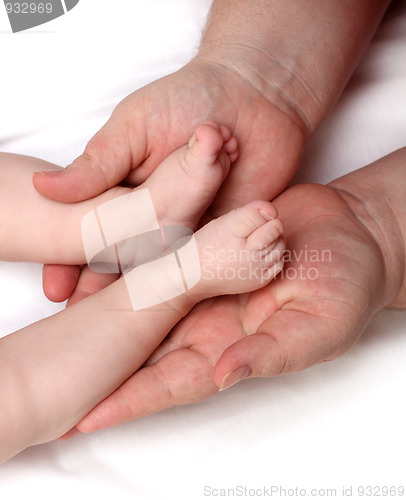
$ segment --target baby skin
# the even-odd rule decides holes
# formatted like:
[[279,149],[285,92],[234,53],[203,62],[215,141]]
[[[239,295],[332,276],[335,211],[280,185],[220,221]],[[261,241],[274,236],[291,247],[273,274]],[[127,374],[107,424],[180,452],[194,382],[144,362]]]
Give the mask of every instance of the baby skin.
[[[111,393],[136,371],[172,328],[199,301],[218,295],[250,292],[268,284],[283,267],[284,241],[282,235],[283,226],[272,203],[258,200],[210,222],[195,233],[201,269],[201,277],[197,284],[180,295],[157,305],[134,311],[124,276],[108,287],[59,313],[0,339],[0,383],[2,390],[0,405],[0,463],[29,446],[50,441],[64,434],[82,419],[90,410]],[[92,200],[70,205],[65,205],[41,197],[32,186],[32,172],[44,169],[44,163],[39,160],[2,153],[0,161],[0,208],[5,215],[0,223],[1,259],[71,264],[85,263],[85,255],[81,237],[81,221],[89,211],[112,199],[130,193],[131,189],[117,187]],[[237,155],[237,142],[226,127],[209,122],[198,127],[189,144],[172,153],[138,189],[149,189],[160,226],[183,226],[195,230],[201,217],[210,204]],[[232,258],[224,262],[224,254],[243,255],[243,259]]]

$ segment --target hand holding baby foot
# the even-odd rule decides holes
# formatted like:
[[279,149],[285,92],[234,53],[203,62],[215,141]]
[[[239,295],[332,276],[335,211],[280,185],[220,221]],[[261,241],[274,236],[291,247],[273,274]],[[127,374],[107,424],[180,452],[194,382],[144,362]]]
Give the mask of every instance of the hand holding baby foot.
[[[210,214],[215,217],[255,199],[271,199],[284,189],[295,172],[303,149],[304,133],[287,112],[282,112],[279,103],[281,97],[275,94],[275,102],[268,96],[263,95],[244,75],[198,59],[176,72],[135,92],[119,104],[109,121],[90,141],[84,153],[61,173],[46,175],[35,174],[34,179],[35,188],[45,196],[59,201],[74,202],[90,198],[101,193],[125,179],[131,184],[137,185],[145,181],[163,160],[173,151],[187,143],[198,125],[208,120],[215,120],[227,126],[239,141],[239,157],[221,189],[221,196],[217,197],[210,209]],[[77,281],[78,269],[47,266],[44,270],[44,292],[51,300],[62,301],[72,296],[72,283]],[[96,291],[108,282],[99,283],[92,273],[86,270],[79,283],[78,295],[83,296],[86,291]],[[287,102],[285,108],[289,108],[291,104]],[[65,279],[59,279],[62,272]],[[255,164],[255,176],[252,170]]]
[[[272,376],[300,370],[340,355],[355,343],[373,314],[384,306],[406,307],[406,284],[404,279],[405,257],[401,250],[406,239],[406,216],[402,200],[406,180],[401,171],[406,154],[403,150],[333,183],[328,187],[313,185],[297,186],[286,191],[274,202],[284,222],[289,259],[280,277],[266,287],[247,295],[210,299],[196,306],[153,354],[145,365],[114,393],[94,409],[77,427],[84,433],[118,424],[174,406],[195,402],[215,394],[219,387],[225,388],[245,376]],[[390,208],[385,205],[382,189],[391,194],[394,205]],[[369,213],[357,199],[357,194],[368,202]],[[382,180],[382,167],[386,171],[387,181]]]
[[[373,34],[389,2],[385,0],[374,2],[365,0],[355,9],[351,3],[337,1],[332,4],[320,1],[304,12],[299,2],[232,2],[228,0],[218,0],[213,3],[198,55],[191,62],[178,71],[138,90],[119,104],[108,123],[90,141],[84,153],[61,174],[34,177],[34,182],[40,193],[55,200],[71,202],[91,198],[125,179],[134,184],[142,182],[168,154],[187,142],[195,127],[209,119],[226,124],[240,142],[240,157],[211,209],[211,216],[217,216],[255,199],[272,199],[286,187],[299,163],[305,140],[313,134],[337,100]],[[51,267],[44,275],[44,292],[53,300],[63,300],[69,296],[76,271],[71,272],[67,287]],[[312,32],[327,43],[315,44],[313,36],[302,36]],[[91,284],[89,276],[85,281]]]
[[[148,189],[156,209],[156,214],[161,226],[183,226],[195,230],[199,220],[214,198],[220,186],[229,172],[231,163],[238,158],[238,146],[236,140],[227,127],[210,121],[196,128],[188,144],[183,146],[165,158],[146,181],[140,185],[138,189]],[[117,275],[95,273],[85,265],[81,273],[76,287],[71,292],[68,304],[69,306],[109,285],[117,279]],[[58,295],[58,289],[53,289],[53,276],[58,277],[62,276],[66,281],[66,286],[74,281],[67,266],[44,267],[44,283],[50,283],[50,288]]]

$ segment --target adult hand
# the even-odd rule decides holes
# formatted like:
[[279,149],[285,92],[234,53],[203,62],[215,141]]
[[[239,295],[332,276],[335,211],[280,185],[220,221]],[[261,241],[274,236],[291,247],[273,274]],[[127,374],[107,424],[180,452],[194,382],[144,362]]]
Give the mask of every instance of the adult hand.
[[[90,198],[125,180],[134,186],[142,183],[165,157],[174,150],[187,143],[196,126],[209,119],[227,125],[239,141],[239,156],[211,209],[211,215],[216,216],[253,199],[271,199],[284,189],[295,172],[301,155],[304,142],[304,132],[289,114],[279,109],[281,99],[275,94],[276,106],[270,99],[270,94],[266,97],[238,72],[198,58],[177,72],[152,83],[130,95],[120,103],[105,126],[92,138],[83,154],[64,170],[45,175],[35,174],[34,183],[38,191],[46,197],[65,202],[74,202]],[[51,266],[44,269],[44,291],[51,300],[64,301],[71,293],[78,276],[78,270]],[[87,272],[80,282],[78,294],[83,295],[79,289],[95,292],[101,283],[94,284],[94,276]]]
[[[403,276],[397,259],[401,258],[399,233],[393,230],[393,211],[386,208],[378,208],[380,220],[374,219],[356,198],[345,190],[352,183],[338,180],[329,187],[314,185],[301,185],[290,188],[275,200],[280,216],[284,220],[289,258],[281,275],[268,286],[249,295],[218,298],[201,303],[175,328],[167,339],[153,354],[144,367],[137,372],[114,393],[102,402],[76,426],[83,433],[119,424],[174,406],[195,402],[215,394],[219,388],[226,388],[246,376],[265,377],[298,371],[341,355],[356,342],[372,315],[385,305],[406,306],[406,288],[402,299],[396,298],[402,285]],[[354,191],[362,193],[362,186],[368,184],[362,178]],[[372,199],[379,199],[379,193],[373,193]],[[403,196],[399,187],[399,200]]]
[[[181,70],[134,93],[120,104],[107,124],[90,142],[85,151],[65,172],[53,175],[35,175],[34,184],[43,195],[62,201],[79,201],[96,195],[126,179],[133,184],[142,182],[165,156],[188,141],[195,126],[209,119],[226,124],[240,142],[240,157],[214,204],[211,212],[214,216],[253,199],[271,199],[283,190],[296,169],[304,142],[317,128],[336,101],[372,36],[390,0],[360,0],[356,5],[338,0],[313,0],[305,12],[301,0],[293,0],[288,3],[257,0],[254,5],[244,0],[214,0],[198,56]],[[44,292],[52,300],[63,300],[69,296],[78,275],[78,270],[46,268],[44,274]],[[82,272],[76,298],[91,293],[107,283],[95,283],[93,276]]]

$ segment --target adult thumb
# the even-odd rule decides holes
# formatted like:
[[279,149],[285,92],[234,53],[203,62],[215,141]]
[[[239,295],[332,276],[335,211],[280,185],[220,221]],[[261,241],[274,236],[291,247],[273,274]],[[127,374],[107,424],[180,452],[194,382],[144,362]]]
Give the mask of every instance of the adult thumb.
[[76,159],[64,169],[42,171],[34,173],[33,182],[35,187],[39,193],[48,198],[63,202],[76,202],[89,199],[120,183],[128,174],[133,165],[137,165],[143,161],[142,155],[145,150],[141,133],[137,140],[137,151],[132,151],[125,120],[119,115],[113,115],[97,134],[89,141],[83,154]]
[[338,326],[328,319],[316,316],[312,316],[300,311],[290,310],[280,310],[273,314],[261,327],[258,333],[243,338],[226,349],[216,364],[214,375],[214,381],[221,391],[248,377],[271,377],[303,370],[315,364],[336,358],[348,349],[349,345],[344,341],[340,342],[337,338],[344,339],[346,335],[334,335],[334,329]]

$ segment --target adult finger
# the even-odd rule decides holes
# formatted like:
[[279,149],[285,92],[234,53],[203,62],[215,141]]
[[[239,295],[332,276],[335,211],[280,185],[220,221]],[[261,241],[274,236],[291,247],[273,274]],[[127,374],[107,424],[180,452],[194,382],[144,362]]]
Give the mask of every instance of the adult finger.
[[76,286],[72,292],[67,305],[70,306],[91,295],[105,288],[115,281],[119,278],[119,274],[111,274],[95,273],[87,266],[85,266],[82,271]]
[[156,364],[142,368],[131,377],[111,395],[94,408],[82,421],[77,424],[77,429],[82,432],[87,433],[128,422],[171,407],[193,403],[209,397],[219,391],[213,381],[213,367],[202,354],[188,349],[180,349],[169,353],[159,360]]
[[54,302],[62,302],[68,299],[72,294],[78,282],[81,270],[81,266],[56,265],[52,264],[44,265],[43,270],[43,288],[45,296],[50,300]]
[[334,359],[345,352],[356,340],[349,330],[349,323],[304,311],[292,304],[276,312],[262,324],[257,333],[241,339],[225,350],[214,369],[214,381],[221,391],[248,377],[270,377],[300,371],[318,363]]

